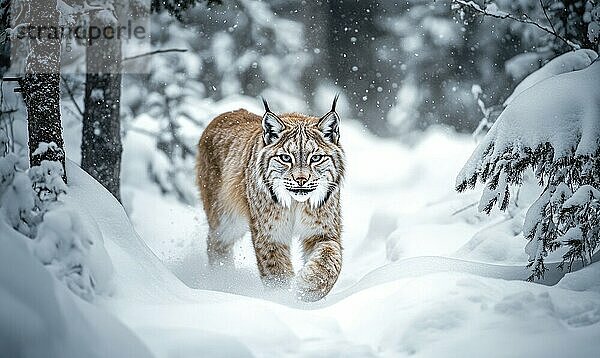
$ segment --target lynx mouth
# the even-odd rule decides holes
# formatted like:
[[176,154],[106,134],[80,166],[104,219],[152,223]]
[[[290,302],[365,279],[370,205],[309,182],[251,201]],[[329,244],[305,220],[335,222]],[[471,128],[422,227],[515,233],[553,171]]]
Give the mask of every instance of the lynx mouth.
[[285,188],[289,191],[294,194],[299,195],[307,195],[316,189],[314,188]]

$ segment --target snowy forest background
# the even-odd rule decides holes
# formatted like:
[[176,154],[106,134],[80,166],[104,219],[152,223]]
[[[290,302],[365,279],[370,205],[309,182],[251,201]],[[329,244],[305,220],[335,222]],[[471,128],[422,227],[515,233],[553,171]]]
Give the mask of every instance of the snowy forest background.
[[[491,356],[592,356],[597,352],[600,335],[600,268],[597,263],[600,238],[600,64],[597,60],[600,41],[600,3],[594,0],[444,1],[327,1],[65,0],[2,0],[0,70],[2,77],[0,135],[0,350],[13,357],[150,356],[160,357],[310,355],[377,356],[481,355],[482,348]],[[297,302],[283,293],[265,291],[257,276],[249,240],[236,247],[237,272],[213,272],[207,267],[204,238],[207,229],[194,183],[195,146],[204,127],[219,113],[240,108],[262,114],[261,95],[275,112],[295,111],[319,116],[327,111],[335,94],[340,92],[341,140],[348,156],[348,179],[343,190],[345,266],[332,295],[314,304]],[[36,45],[15,39],[15,29],[35,20],[35,7],[45,10],[43,20],[66,24],[115,24],[130,19],[146,19],[151,33],[149,48],[114,43],[56,42],[48,46],[56,53],[39,62],[48,69],[49,77],[28,76]]]

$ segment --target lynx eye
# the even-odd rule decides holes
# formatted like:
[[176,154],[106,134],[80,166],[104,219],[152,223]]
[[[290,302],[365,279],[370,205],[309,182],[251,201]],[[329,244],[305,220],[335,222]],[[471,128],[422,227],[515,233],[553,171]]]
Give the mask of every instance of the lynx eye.
[[279,154],[279,159],[284,162],[287,163],[291,163],[292,161],[292,159],[290,155],[286,154],[281,154],[280,156]]
[[310,163],[315,163],[321,161],[321,160],[323,157],[323,155],[312,155],[310,161],[312,162]]

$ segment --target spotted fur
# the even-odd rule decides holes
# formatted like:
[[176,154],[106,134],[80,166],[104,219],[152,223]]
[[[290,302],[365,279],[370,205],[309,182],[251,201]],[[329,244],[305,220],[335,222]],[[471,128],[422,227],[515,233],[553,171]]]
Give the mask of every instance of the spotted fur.
[[[342,264],[340,188],[344,174],[344,153],[339,143],[338,118],[333,105],[332,111],[320,118],[294,113],[274,115],[265,103],[266,113],[262,118],[243,109],[225,113],[217,117],[207,126],[198,144],[197,169],[197,181],[209,225],[207,242],[209,262],[220,265],[232,263],[232,244],[250,230],[260,274],[266,285],[280,287],[292,285],[301,299],[318,300],[327,294],[337,280]],[[298,236],[302,242],[304,265],[295,277],[290,258],[291,239]]]

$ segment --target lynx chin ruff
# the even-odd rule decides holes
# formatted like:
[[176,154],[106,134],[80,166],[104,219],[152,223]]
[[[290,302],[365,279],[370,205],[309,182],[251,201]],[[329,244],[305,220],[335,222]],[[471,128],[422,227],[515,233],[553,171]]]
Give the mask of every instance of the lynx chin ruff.
[[[209,261],[212,265],[232,264],[232,247],[235,241],[250,231],[260,274],[265,285],[277,287],[292,287],[302,300],[317,300],[328,294],[337,279],[342,265],[340,187],[344,174],[344,153],[339,143],[339,118],[335,110],[337,95],[329,112],[320,118],[294,113],[277,115],[270,111],[265,100],[265,113],[262,118],[243,109],[222,114],[214,119],[206,128],[199,141],[197,163],[197,180],[209,226],[207,245]],[[290,257],[290,245],[293,237],[299,237],[302,245],[304,265],[295,277]]]

